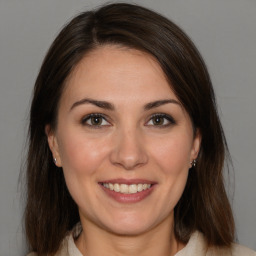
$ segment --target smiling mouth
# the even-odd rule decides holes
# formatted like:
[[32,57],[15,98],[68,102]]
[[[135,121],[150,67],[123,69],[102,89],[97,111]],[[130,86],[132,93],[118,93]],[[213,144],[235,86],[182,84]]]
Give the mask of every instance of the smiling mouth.
[[112,191],[118,192],[122,194],[133,194],[137,193],[150,189],[152,186],[152,184],[145,184],[147,183],[141,184],[133,184],[127,185],[129,184],[110,183],[101,183],[101,184],[103,187]]

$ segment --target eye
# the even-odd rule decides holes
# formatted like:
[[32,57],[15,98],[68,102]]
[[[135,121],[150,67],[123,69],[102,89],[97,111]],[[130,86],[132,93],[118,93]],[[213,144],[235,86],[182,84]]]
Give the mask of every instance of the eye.
[[155,114],[153,115],[152,115],[150,119],[146,124],[148,126],[153,126],[166,127],[177,123],[175,121],[170,115],[164,114]]
[[100,128],[102,126],[110,126],[110,124],[102,114],[90,114],[86,116],[82,119],[82,124],[85,125],[90,126],[96,128]]

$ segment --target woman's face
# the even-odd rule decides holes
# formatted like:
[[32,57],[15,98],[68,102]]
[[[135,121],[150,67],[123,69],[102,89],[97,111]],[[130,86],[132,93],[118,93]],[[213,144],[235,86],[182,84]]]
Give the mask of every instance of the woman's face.
[[159,65],[151,56],[136,50],[113,46],[103,46],[89,53],[77,66],[68,80],[60,102],[57,128],[52,132],[50,127],[46,127],[50,147],[57,160],[57,165],[62,167],[68,189],[78,206],[82,223],[87,223],[99,228],[119,234],[137,234],[148,231],[156,227],[161,223],[172,224],[174,208],[181,196],[186,183],[191,161],[196,158],[200,143],[200,134],[194,136],[190,118],[171,89]]

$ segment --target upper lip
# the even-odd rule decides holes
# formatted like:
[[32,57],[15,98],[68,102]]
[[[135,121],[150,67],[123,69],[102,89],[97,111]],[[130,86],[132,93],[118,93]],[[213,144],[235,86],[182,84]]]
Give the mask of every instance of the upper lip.
[[129,185],[134,184],[156,184],[156,182],[150,180],[142,179],[132,179],[116,178],[118,179],[105,180],[98,182],[101,183],[107,183],[116,184],[114,183],[121,184],[125,184]]

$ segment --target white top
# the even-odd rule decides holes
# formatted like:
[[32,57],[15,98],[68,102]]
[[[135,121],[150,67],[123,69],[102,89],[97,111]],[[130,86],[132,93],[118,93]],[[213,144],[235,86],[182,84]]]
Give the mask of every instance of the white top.
[[[207,244],[205,239],[202,233],[195,231],[191,236],[189,241],[185,247],[174,255],[177,256],[256,256],[256,252],[250,249],[240,245],[236,244],[232,244],[232,250],[223,249],[215,248],[217,247],[211,248],[207,248]],[[76,246],[74,241],[74,237],[76,237],[80,234],[81,230],[81,226],[77,225],[73,231],[73,232],[66,236],[62,242],[61,246],[59,250],[54,256],[83,256]],[[37,256],[37,253],[31,253],[26,256]]]

